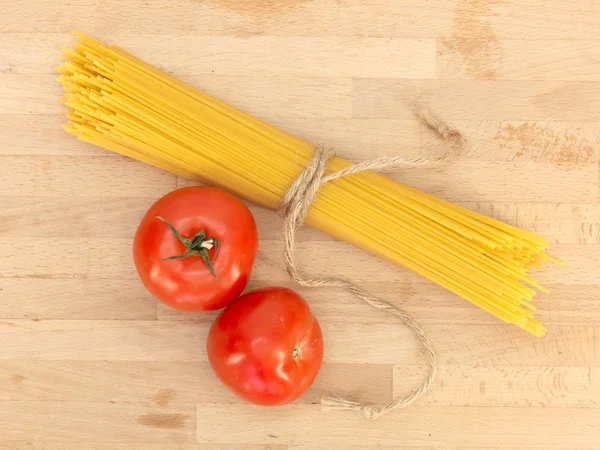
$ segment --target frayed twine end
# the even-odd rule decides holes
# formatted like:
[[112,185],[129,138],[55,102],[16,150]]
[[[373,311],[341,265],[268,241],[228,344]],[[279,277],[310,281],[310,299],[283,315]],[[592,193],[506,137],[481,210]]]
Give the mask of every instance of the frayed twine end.
[[443,139],[449,141],[455,141],[459,148],[463,146],[466,140],[458,130],[449,126],[442,120],[426,109],[422,109],[418,111],[418,116],[423,123],[429,128],[438,134]]

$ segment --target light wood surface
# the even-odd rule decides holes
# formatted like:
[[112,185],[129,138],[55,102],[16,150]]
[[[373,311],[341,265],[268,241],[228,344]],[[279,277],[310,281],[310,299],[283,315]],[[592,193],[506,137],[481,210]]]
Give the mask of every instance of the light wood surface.
[[[600,211],[599,189],[600,131],[600,5],[595,1],[449,0],[4,0],[0,1],[0,438],[0,449],[13,450],[307,450],[342,449],[468,450],[600,449]],[[59,62],[60,47],[72,45],[72,28],[112,41],[189,83],[315,143],[327,143],[354,160],[397,154],[416,156],[442,151],[440,140],[415,119],[414,110],[422,104],[460,130],[468,143],[451,162],[434,167],[399,170],[393,176],[429,192],[546,236],[554,243],[552,253],[569,264],[538,275],[553,293],[536,297],[538,316],[549,329],[543,340],[501,323],[461,299],[416,276],[308,228],[300,231],[299,259],[313,273],[347,277],[406,310],[425,326],[440,354],[440,371],[434,390],[411,407],[372,423],[346,413],[321,412],[317,400],[326,390],[381,405],[415,387],[425,372],[425,361],[412,334],[398,322],[337,290],[299,290],[310,302],[323,327],[326,343],[325,365],[313,388],[294,405],[271,410],[243,404],[219,384],[207,363],[204,342],[214,314],[186,316],[155,302],[137,280],[131,257],[131,239],[140,218],[153,200],[188,181],[84,144],[62,132],[61,90],[51,69]],[[261,250],[250,287],[289,283],[281,262],[280,225],[272,212],[252,206],[261,234]]]

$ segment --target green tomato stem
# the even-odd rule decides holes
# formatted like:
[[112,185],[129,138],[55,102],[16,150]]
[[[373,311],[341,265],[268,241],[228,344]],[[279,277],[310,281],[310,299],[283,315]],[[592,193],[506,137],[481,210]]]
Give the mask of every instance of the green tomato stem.
[[[197,256],[201,257],[211,274],[219,281],[219,279],[214,271],[213,262],[216,258],[220,248],[220,242],[215,238],[211,236],[207,236],[204,230],[199,231],[193,238],[184,238],[179,232],[170,222],[159,216],[155,217],[164,223],[165,223],[176,238],[186,247],[186,251],[182,254],[165,258],[162,260],[176,260],[185,259],[193,256]],[[209,251],[214,247],[215,249],[212,261],[210,257]]]

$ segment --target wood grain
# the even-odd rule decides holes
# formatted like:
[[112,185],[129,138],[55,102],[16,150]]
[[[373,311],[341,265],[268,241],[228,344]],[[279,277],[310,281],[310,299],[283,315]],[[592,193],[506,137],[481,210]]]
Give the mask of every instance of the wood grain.
[[[437,76],[444,79],[451,78],[469,79],[474,76],[506,80],[551,80],[574,81],[591,81],[598,80],[600,65],[598,61],[600,53],[594,40],[521,40],[505,39],[500,43],[492,39],[492,35],[482,41],[481,36],[438,40],[438,57]],[[474,51],[475,55],[465,55],[469,51]],[[478,62],[474,62],[476,57],[480,58]]]
[[140,283],[124,282],[118,279],[47,278],[42,275],[37,277],[13,278],[0,278],[0,289],[3,300],[0,304],[0,317],[8,319],[71,319],[122,320],[127,319],[154,320],[156,316],[157,303]]
[[[180,8],[172,8],[172,2],[161,0],[146,4],[142,2],[125,5],[117,0],[73,0],[59,17],[55,2],[48,0],[6,0],[3,4],[3,19],[0,32],[67,32],[75,27],[84,28],[96,33],[129,32],[133,29],[140,33],[202,35],[280,35],[399,37],[454,37],[480,35],[481,24],[488,24],[497,39],[563,39],[576,40],[597,38],[597,28],[594,19],[598,11],[595,3],[583,3],[574,7],[570,0],[558,0],[549,5],[542,0],[508,3],[492,0],[482,2],[484,7],[478,9],[476,0],[450,0],[424,4],[417,0],[375,0],[366,4],[360,0],[322,0],[316,1],[294,0],[283,3],[267,0],[253,0],[245,3],[238,0],[185,1]],[[28,8],[35,3],[38,15],[27,14]],[[538,16],[541,8],[545,10],[543,20]],[[465,20],[474,15],[473,21]]]
[[[600,302],[596,301],[600,282],[600,91],[597,2],[498,0],[184,0],[69,0],[3,0],[0,4],[0,368],[0,449],[5,450],[444,450],[596,450],[600,439]],[[298,262],[307,273],[344,277],[408,312],[424,326],[439,353],[440,369],[434,389],[410,408],[370,423],[350,414],[321,411],[317,401],[327,391],[379,405],[408,392],[422,380],[426,361],[413,335],[397,319],[364,304],[340,290],[298,288],[289,279],[282,262],[281,223],[272,211],[249,204],[261,236],[260,252],[247,290],[277,284],[295,289],[307,299],[321,323],[326,341],[325,363],[314,386],[294,405],[270,410],[245,405],[218,382],[206,360],[205,337],[217,313],[182,314],[153,299],[136,277],[130,243],[143,212],[159,197],[177,187],[197,184],[86,144],[63,132],[62,92],[52,68],[60,62],[60,47],[73,44],[72,28],[118,44],[180,79],[313,143],[327,145],[354,161],[395,154],[411,158],[443,154],[448,145],[416,119],[417,108],[428,108],[466,136],[466,144],[440,165],[394,171],[390,176],[438,196],[547,237],[553,254],[568,264],[535,275],[552,293],[535,296],[536,316],[550,329],[543,339],[534,338],[418,276],[307,227],[298,232]]]
[[136,194],[145,197],[163,196],[170,189],[175,189],[175,176],[146,165],[139,165],[129,159],[99,156],[91,157],[54,156],[50,157],[1,156],[0,161],[0,181],[4,187],[1,193],[6,196],[74,197],[91,196],[121,196],[130,185],[129,177],[133,176],[147,180],[143,187],[136,189]]
[[[322,414],[317,405],[302,405],[290,406],[283,409],[266,411],[252,406],[200,404],[197,409],[198,420],[197,435],[200,441],[213,441],[218,438],[234,443],[251,441],[268,443],[275,439],[296,444],[351,445],[358,440],[367,440],[390,446],[445,446],[460,445],[472,447],[494,445],[500,442],[505,446],[514,448],[526,441],[528,448],[561,449],[570,443],[584,449],[594,449],[599,435],[596,425],[599,414],[597,409],[578,408],[569,410],[536,408],[508,408],[492,407],[482,408],[472,407],[468,408],[425,406],[415,406],[402,414],[383,418],[377,426],[352,415],[335,413]],[[232,418],[243,426],[243,431],[232,432],[228,425],[216,419],[225,415]],[[302,430],[298,430],[297,419],[302,419]],[[511,433],[501,434],[497,430],[510,429]]]
[[[57,155],[106,156],[109,154],[104,150],[90,145],[86,145],[81,141],[66,138],[62,125],[67,121],[64,115],[32,115],[26,116],[18,114],[14,115],[3,114],[0,124],[0,132],[4,140],[0,150],[0,155],[22,156],[27,155]],[[23,138],[28,135],[28,139]]]
[[55,442],[39,439],[41,440],[0,441],[3,446],[3,450],[112,450],[288,450],[288,447],[284,445],[258,444],[239,445],[217,444],[181,443],[175,444],[170,441],[162,444],[130,442],[128,443],[117,443],[105,442],[101,443],[80,441],[80,442]]
[[[27,360],[5,360],[0,369],[0,401],[22,400],[48,402],[59,401],[122,404],[141,403],[161,409],[170,405],[193,404],[202,402],[225,403],[242,403],[239,399],[222,386],[205,360],[200,362],[158,361],[40,361],[34,366]],[[298,402],[304,404],[317,403],[321,395],[338,386],[335,393],[351,396],[361,401],[384,403],[391,401],[393,387],[392,366],[368,364],[327,364],[323,367],[316,382]],[[144,379],[135,379],[138,373],[145,373]]]
[[[447,366],[439,372],[436,388],[430,395],[418,403],[442,406],[491,406],[560,408],[567,407],[598,408],[600,395],[599,371],[598,367],[529,366],[516,367],[512,366],[475,367]],[[421,380],[427,368],[423,366],[395,366],[394,371],[394,395],[401,395]]]
[[466,80],[431,80],[355,79],[353,88],[354,108],[354,116],[365,118],[411,118],[414,114],[415,102],[427,105],[447,120],[471,120],[564,121],[583,121],[594,120],[594,112],[600,105],[600,85],[595,81],[580,82],[545,80],[486,80],[470,78]]
[[[516,162],[529,161],[563,167],[573,164],[596,165],[600,158],[598,147],[600,132],[598,122],[582,122],[524,121],[500,121],[459,120],[448,123],[466,136],[467,140],[465,144],[457,154],[457,158],[461,160],[475,159],[479,161]],[[422,133],[421,144],[428,152],[441,152],[444,144],[431,133]]]
[[[599,12],[595,3],[582,3],[575,7],[570,0],[558,0],[549,4],[541,0],[525,2],[505,2],[501,0],[455,0],[424,3],[418,0],[410,0],[398,2],[394,0],[374,0],[367,4],[359,0],[341,0],[340,5],[340,19],[346,31],[354,35],[399,37],[406,36],[432,36],[455,39],[476,37],[484,40],[525,39],[529,41],[540,39],[595,39],[597,36],[593,22],[593,16]],[[543,20],[540,19],[540,8],[544,8]]]
[[[87,402],[39,402],[19,401],[17,402],[0,402],[0,418],[3,440],[40,440],[47,439],[49,432],[55,441],[78,442],[96,442],[100,434],[103,441],[117,443],[130,442],[139,443],[168,442],[185,444],[194,441],[195,415],[192,406],[184,405],[159,409],[155,407],[137,404],[131,405],[121,405],[106,403],[96,403],[92,410]],[[45,418],[42,426],[39,421],[39,414]]]
[[[436,43],[434,39],[399,39],[392,41],[382,38],[291,36],[264,36],[242,37],[220,36],[177,36],[163,35],[158,43],[149,50],[147,43],[154,35],[103,34],[105,41],[117,42],[146,61],[164,66],[184,68],[185,73],[233,76],[245,76],[249,73],[260,76],[384,78],[435,78],[436,56]],[[10,73],[50,73],[58,61],[54,50],[63,46],[71,45],[74,39],[66,34],[24,33],[6,35],[6,44],[0,51],[0,71]],[[191,54],[171,52],[173,45],[193,49]],[[43,61],[33,56],[40,51],[49,59]],[[314,55],[319,54],[319,59],[315,60]]]

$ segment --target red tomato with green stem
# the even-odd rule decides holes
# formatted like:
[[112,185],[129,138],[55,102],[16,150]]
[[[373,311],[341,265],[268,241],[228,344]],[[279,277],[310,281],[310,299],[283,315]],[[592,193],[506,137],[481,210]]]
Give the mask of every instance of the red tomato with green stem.
[[209,332],[207,343],[208,359],[214,371],[223,384],[242,399],[255,404],[268,406],[283,405],[295,401],[309,388],[317,376],[322,364],[324,346],[320,325],[304,299],[292,290],[277,287],[254,290],[242,296],[225,308],[214,322]]
[[228,192],[212,187],[197,186],[178,189],[161,198],[149,208],[140,223],[135,235],[133,245],[134,262],[141,280],[147,289],[157,298],[173,308],[188,312],[197,312],[221,309],[239,296],[245,288],[252,271],[258,248],[258,236],[255,221],[247,206],[238,198]]

